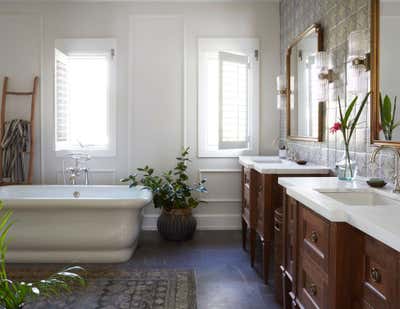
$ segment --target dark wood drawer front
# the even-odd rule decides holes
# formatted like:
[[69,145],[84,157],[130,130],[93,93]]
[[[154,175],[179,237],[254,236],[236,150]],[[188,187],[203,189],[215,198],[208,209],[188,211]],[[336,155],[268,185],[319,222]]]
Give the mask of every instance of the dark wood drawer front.
[[250,224],[250,193],[249,189],[245,187],[243,191],[242,210],[242,216],[247,223],[248,224]]
[[251,176],[251,169],[245,168],[243,170],[243,186],[248,188],[250,188]]
[[329,222],[322,218],[305,207],[301,206],[299,211],[300,215],[300,235],[302,242],[302,247],[304,252],[308,253],[311,257],[318,265],[322,266],[326,272],[328,268],[329,242]]
[[297,216],[298,206],[297,201],[292,198],[287,196],[288,217],[287,236],[288,237],[286,245],[286,268],[288,272],[294,280],[296,274],[296,266],[297,244]]
[[264,230],[265,220],[264,222],[265,214],[265,195],[264,186],[263,175],[259,174],[257,174],[255,190],[256,198],[256,218],[257,230],[259,234],[263,237],[264,235]]
[[363,258],[363,298],[363,302],[365,307],[371,306],[373,308],[398,308],[398,298],[397,283],[399,274],[398,273],[398,256],[396,252],[378,241],[366,236],[365,237],[365,250]]
[[310,257],[306,254],[301,257],[301,261],[299,279],[299,285],[298,290],[300,294],[300,300],[304,308],[328,308],[328,302],[327,304],[328,294],[328,282],[326,273],[316,265]]

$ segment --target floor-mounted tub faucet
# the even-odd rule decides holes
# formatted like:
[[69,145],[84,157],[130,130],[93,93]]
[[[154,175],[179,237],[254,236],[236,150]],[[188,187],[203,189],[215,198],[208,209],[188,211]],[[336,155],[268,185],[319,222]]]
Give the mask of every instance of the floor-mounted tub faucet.
[[[64,181],[66,184],[77,185],[77,180],[80,176],[84,176],[84,184],[89,186],[89,169],[85,166],[87,161],[90,160],[90,155],[83,153],[74,153],[66,156],[67,159],[63,161]],[[73,166],[65,167],[65,161],[73,159]],[[82,165],[83,162],[83,167]]]
[[399,170],[400,154],[400,150],[397,148],[389,146],[383,145],[376,148],[375,148],[371,155],[370,160],[371,164],[376,162],[376,157],[377,155],[380,151],[385,149],[390,150],[395,154],[395,169],[394,174],[395,186],[393,192],[398,193],[400,193],[400,177]]

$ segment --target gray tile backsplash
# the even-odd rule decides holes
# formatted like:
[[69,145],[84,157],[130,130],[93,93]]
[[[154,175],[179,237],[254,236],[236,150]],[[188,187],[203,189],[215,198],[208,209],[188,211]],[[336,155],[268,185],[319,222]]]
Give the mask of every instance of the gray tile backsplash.
[[[280,4],[281,26],[280,32],[281,40],[281,73],[285,73],[285,59],[286,49],[294,38],[314,22],[322,25],[325,49],[331,53],[334,70],[338,75],[339,79],[330,85],[329,94],[329,100],[325,105],[324,141],[320,143],[290,141],[286,141],[286,111],[282,109],[280,126],[281,138],[282,143],[287,143],[288,147],[296,152],[297,157],[316,163],[326,165],[334,170],[336,162],[340,160],[343,155],[344,144],[340,135],[333,135],[329,133],[329,128],[338,118],[337,99],[338,95],[343,102],[351,99],[347,86],[346,74],[347,66],[347,38],[352,31],[370,28],[370,0],[281,0]],[[370,145],[369,104],[363,114],[351,144],[351,149],[353,156],[357,160],[359,175],[381,177],[388,179],[392,176],[394,165],[394,157],[390,154],[382,154],[378,159],[376,164],[370,165],[369,160],[369,155],[373,148]]]

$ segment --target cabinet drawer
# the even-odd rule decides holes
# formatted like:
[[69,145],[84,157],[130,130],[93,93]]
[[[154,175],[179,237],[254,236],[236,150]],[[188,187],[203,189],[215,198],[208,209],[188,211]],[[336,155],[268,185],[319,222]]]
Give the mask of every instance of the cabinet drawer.
[[243,184],[244,188],[250,188],[251,176],[251,169],[245,168],[243,168]]
[[[286,226],[287,232],[287,239],[285,245],[284,243],[285,249],[285,263],[286,269],[290,276],[295,280],[296,274],[297,274],[296,270],[297,248],[297,239],[298,235],[297,228],[297,223],[298,205],[297,201],[287,195],[286,203],[287,207],[287,228]],[[296,287],[294,284],[293,288],[295,291]]]
[[299,284],[298,289],[300,296],[300,300],[303,306],[308,309],[315,308],[328,308],[328,281],[326,273],[316,264],[309,255],[305,254],[301,259],[299,273]]
[[330,226],[329,222],[319,216],[304,206],[299,207],[300,241],[303,250],[319,265],[326,271],[328,270],[329,256],[329,230]]
[[367,236],[365,236],[365,249],[363,257],[363,304],[367,309],[369,305],[373,308],[398,308],[398,299],[397,283],[399,278],[398,269],[398,257],[396,252],[378,241]]
[[242,208],[242,216],[249,225],[250,223],[250,193],[249,189],[245,187],[243,191]]
[[263,175],[257,173],[256,181],[255,183],[256,205],[256,213],[255,213],[257,228],[258,233],[263,237],[264,235],[265,215],[265,191],[264,184]]

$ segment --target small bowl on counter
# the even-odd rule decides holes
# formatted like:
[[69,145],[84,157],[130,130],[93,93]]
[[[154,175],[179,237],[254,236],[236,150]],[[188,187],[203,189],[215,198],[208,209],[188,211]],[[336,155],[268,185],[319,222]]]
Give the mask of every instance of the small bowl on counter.
[[372,178],[366,181],[369,186],[375,188],[380,188],[384,187],[387,183],[382,179],[378,178]]

